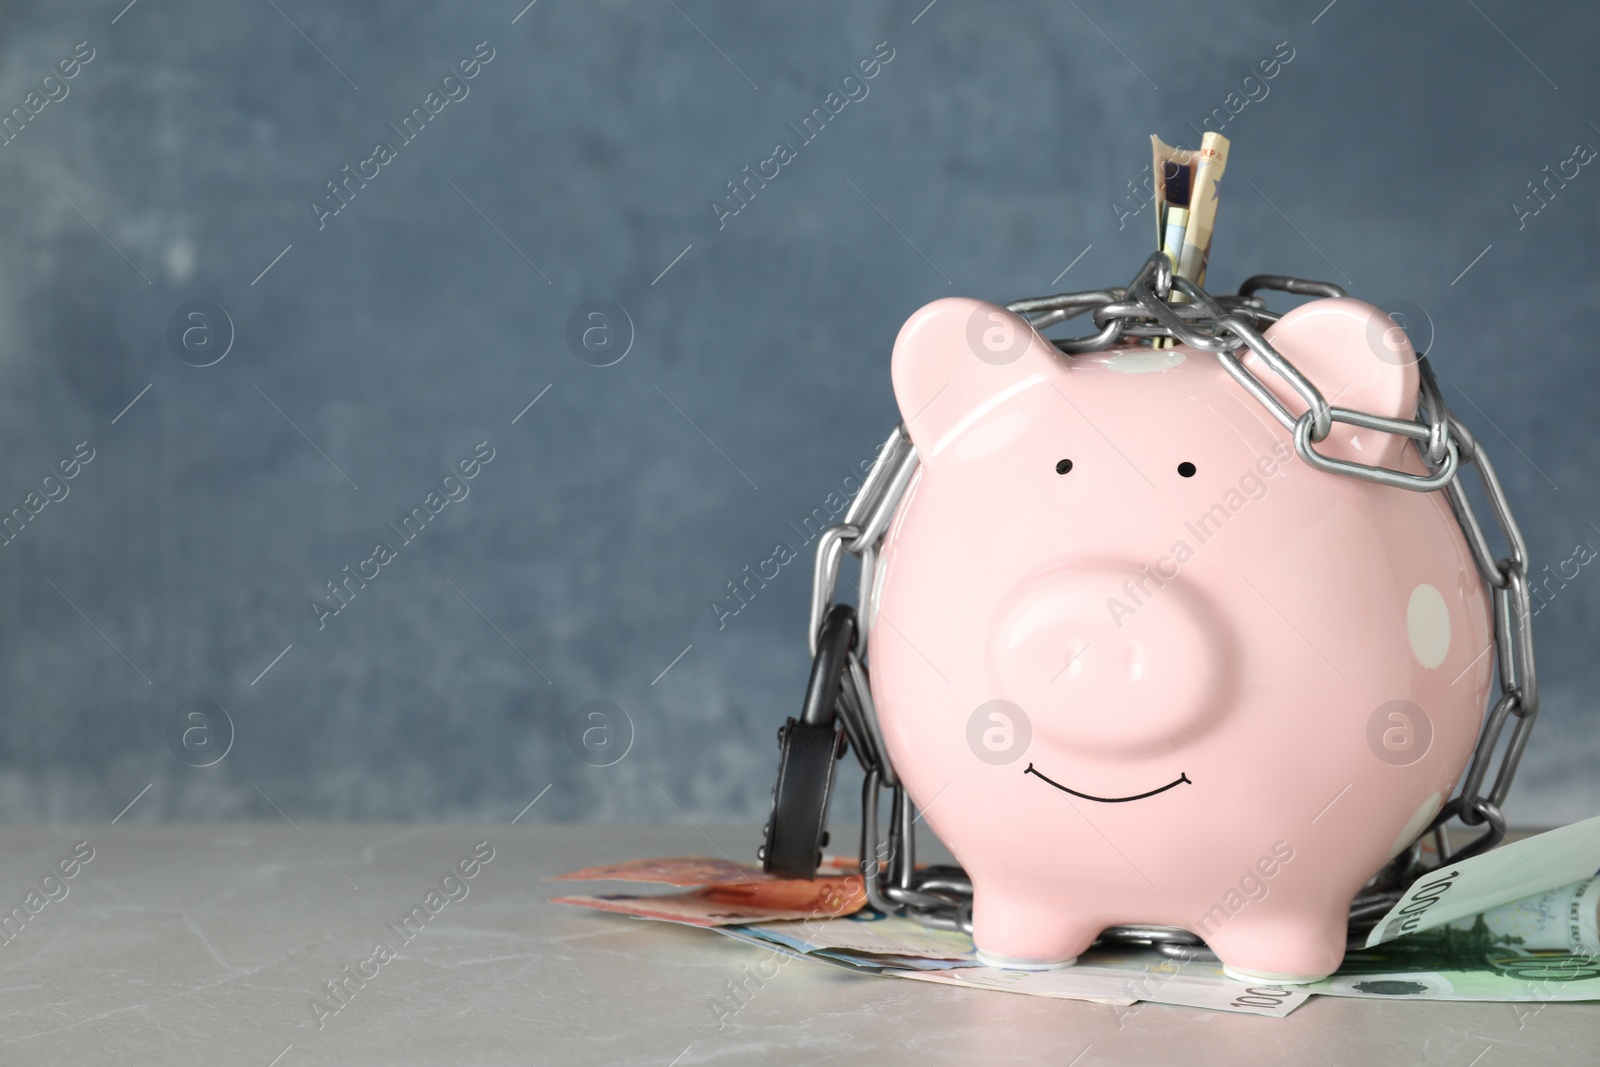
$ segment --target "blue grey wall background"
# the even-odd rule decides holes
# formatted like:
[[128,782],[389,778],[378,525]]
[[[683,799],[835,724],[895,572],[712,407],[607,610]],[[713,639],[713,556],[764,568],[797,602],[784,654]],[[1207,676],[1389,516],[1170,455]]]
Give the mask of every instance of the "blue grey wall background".
[[[1327,278],[1374,302],[1421,308],[1450,401],[1493,451],[1538,563],[1577,571],[1537,615],[1544,709],[1510,813],[1524,823],[1554,823],[1600,812],[1596,567],[1570,562],[1600,546],[1594,336],[1600,176],[1586,158],[1600,142],[1599,11],[1562,3],[976,3],[960,0],[754,5],[706,0],[309,3],[305,0],[10,2],[0,14],[0,110],[23,109],[0,153],[0,510],[30,515],[0,550],[0,819],[293,819],[506,819],[549,820],[760,820],[775,771],[775,729],[803,692],[809,552],[730,616],[712,605],[857,472],[896,419],[886,361],[899,324],[923,302],[953,293],[1000,299],[1125,283],[1152,247],[1151,208],[1136,210],[1151,133],[1192,144],[1207,115],[1233,140],[1209,282],[1224,292],[1257,271]],[[611,767],[579,761],[568,741],[576,709],[594,699],[619,704],[634,724],[631,746]],[[599,322],[632,343],[621,362],[581,361],[567,341],[575,310],[593,300],[626,309]],[[810,144],[791,129],[874,53],[892,57]],[[178,715],[193,700],[226,709],[232,748],[208,767],[171,738],[196,723],[218,744],[226,724]],[[736,213],[727,188],[782,141],[797,154]],[[381,540],[396,552],[335,616],[327,584],[361,568]],[[462,491],[408,543],[388,525]],[[443,481],[464,460],[493,453],[469,481]],[[189,320],[197,299],[223,310]]]

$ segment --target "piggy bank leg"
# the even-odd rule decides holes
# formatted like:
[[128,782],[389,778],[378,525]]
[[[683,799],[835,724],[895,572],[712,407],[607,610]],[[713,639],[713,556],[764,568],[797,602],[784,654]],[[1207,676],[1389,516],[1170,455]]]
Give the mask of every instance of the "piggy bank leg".
[[973,935],[979,959],[986,965],[1016,969],[1051,969],[1069,966],[1098,936],[1104,924],[1077,916],[1066,909],[1059,894],[1034,897],[1009,887],[997,888],[976,883],[973,910]]
[[1347,906],[1337,906],[1326,910],[1253,914],[1246,908],[1217,930],[1202,935],[1211,949],[1217,954],[1229,976],[1242,981],[1300,984],[1317,981],[1336,971],[1343,958],[1347,939]]

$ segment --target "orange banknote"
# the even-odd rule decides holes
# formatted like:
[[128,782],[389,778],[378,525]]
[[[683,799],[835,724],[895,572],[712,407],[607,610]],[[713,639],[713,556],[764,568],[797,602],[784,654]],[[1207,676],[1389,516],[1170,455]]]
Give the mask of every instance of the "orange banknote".
[[812,882],[762,876],[745,881],[726,881],[720,885],[709,885],[683,893],[670,893],[644,897],[626,893],[554,897],[555,904],[574,904],[595,909],[698,926],[728,926],[803,918],[835,918],[859,912],[867,903],[867,895],[858,875],[828,875]]
[[[614,880],[659,883],[685,887],[717,885],[735,883],[774,883],[787,881],[764,873],[759,867],[734,862],[721,858],[690,857],[629,860],[618,864],[592,867],[557,876],[556,880]],[[818,875],[848,875],[856,872],[855,859],[837,856],[824,857]],[[801,885],[812,884],[807,882],[796,882]]]

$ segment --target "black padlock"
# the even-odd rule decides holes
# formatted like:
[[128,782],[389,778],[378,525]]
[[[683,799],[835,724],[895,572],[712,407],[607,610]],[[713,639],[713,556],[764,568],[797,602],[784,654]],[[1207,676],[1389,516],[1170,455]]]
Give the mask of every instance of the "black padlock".
[[856,639],[856,614],[849,605],[834,604],[823,620],[801,717],[789,717],[779,732],[780,766],[764,843],[758,855],[766,872],[789,878],[814,880],[827,839],[827,814],[837,762],[848,745],[836,708],[842,677]]

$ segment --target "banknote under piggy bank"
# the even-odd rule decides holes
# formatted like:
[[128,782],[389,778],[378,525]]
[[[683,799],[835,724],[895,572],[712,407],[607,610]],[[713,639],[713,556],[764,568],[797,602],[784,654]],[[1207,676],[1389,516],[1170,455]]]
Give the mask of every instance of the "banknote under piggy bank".
[[[1296,455],[1290,433],[1207,352],[1131,347],[1066,357],[1006,310],[955,297],[925,306],[902,327],[893,356],[894,391],[921,465],[892,522],[881,554],[870,640],[873,690],[892,761],[927,820],[973,878],[975,942],[986,960],[1011,967],[1067,964],[1110,925],[1144,923],[1181,927],[1201,936],[1235,975],[1281,981],[1309,980],[1335,971],[1344,953],[1349,902],[1367,879],[1414,840],[1450,795],[1474,744],[1493,668],[1490,603],[1443,493],[1409,492],[1314,469]],[[1405,334],[1379,308],[1341,297],[1310,302],[1283,316],[1265,335],[1335,405],[1403,419],[1415,415],[1420,374]],[[1338,423],[1318,449],[1333,458],[1426,472],[1409,440]],[[1306,406],[1251,354],[1244,360],[1297,415]]]

